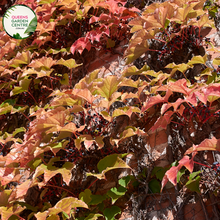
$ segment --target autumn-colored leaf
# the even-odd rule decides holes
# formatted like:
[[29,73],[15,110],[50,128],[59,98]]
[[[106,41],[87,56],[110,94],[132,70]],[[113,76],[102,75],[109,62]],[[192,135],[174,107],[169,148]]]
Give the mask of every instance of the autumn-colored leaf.
[[79,149],[81,148],[81,143],[84,142],[85,142],[86,148],[86,149],[90,149],[88,148],[93,144],[94,140],[92,136],[90,135],[81,135],[77,137],[78,138],[74,140],[76,148]]
[[24,79],[19,81],[19,86],[17,87],[16,85],[14,88],[10,93],[10,96],[13,96],[18,94],[24,92],[28,91],[31,80],[31,79],[26,78]]
[[72,98],[68,95],[65,94],[60,97],[55,97],[52,101],[50,105],[55,107],[60,106],[74,106],[77,102],[78,101]]
[[93,96],[89,90],[88,89],[85,89],[81,90],[74,90],[77,92],[75,94],[80,97],[86,100],[88,103],[92,104],[94,100],[98,99],[97,98]]
[[203,57],[201,56],[193,56],[191,60],[187,63],[187,65],[198,64],[198,63],[205,64],[207,60],[207,55],[206,53]]
[[156,9],[154,13],[154,18],[156,18],[158,22],[163,26],[161,27],[165,27],[165,24],[168,11],[168,7],[160,7]]
[[70,49],[70,50],[73,55],[76,51],[80,53],[81,55],[83,51],[85,49],[87,49],[89,52],[91,48],[91,44],[88,38],[82,37],[80,38],[74,42]]
[[154,132],[156,129],[161,128],[166,129],[168,124],[169,124],[171,120],[171,116],[175,113],[172,111],[167,111],[164,115],[159,117],[155,123],[151,128],[150,131]]
[[20,213],[26,208],[19,205],[16,206],[12,206],[8,208],[7,205],[5,208],[4,206],[0,207],[1,219],[4,220],[8,220],[11,216],[15,215],[19,215],[19,213]]
[[73,169],[74,164],[70,162],[65,162],[61,168],[60,168],[53,166],[53,163],[60,160],[58,159],[60,158],[55,157],[57,158],[53,158],[49,161],[48,165],[40,164],[42,165],[38,166],[33,177],[33,179],[35,179],[39,176],[44,173],[44,178],[45,182],[47,182],[54,176],[59,173],[62,175],[63,179],[64,183],[65,182],[68,186],[72,175],[71,173],[72,167]]
[[24,70],[22,74],[22,78],[23,77],[27,75],[37,74],[37,77],[40,78],[46,76],[50,76],[50,75],[53,71],[53,69],[47,70],[42,69],[38,70],[33,69],[35,68],[30,68],[25,70]]
[[188,154],[199,151],[211,150],[216,151],[220,151],[220,139],[216,139],[215,137],[212,137],[212,139],[206,139],[203,141],[198,145],[192,145],[194,146],[190,148],[184,153],[187,154]]
[[149,98],[150,99],[146,101],[143,106],[141,110],[143,112],[144,112],[150,108],[151,107],[157,104],[167,102],[169,98],[172,94],[172,91],[169,89],[168,89],[165,96],[163,97],[162,97],[159,95],[153,96]]
[[122,76],[127,77],[134,75],[138,75],[145,71],[147,71],[151,68],[149,66],[145,65],[139,70],[136,66],[132,65],[134,66],[131,66],[127,68],[124,70],[123,71],[121,74]]
[[170,82],[166,85],[162,86],[157,89],[157,91],[167,91],[165,90],[169,89],[173,92],[177,92],[182,93],[186,95],[188,95],[191,91],[192,90],[187,87],[187,83],[186,79],[179,79],[178,81],[174,82]]
[[50,57],[41,57],[43,58],[32,60],[32,62],[27,66],[32,67],[38,70],[38,69],[43,68],[46,70],[50,70],[51,67],[56,64],[56,60],[54,60]]
[[82,201],[77,199],[78,198],[71,197],[67,197],[62,199],[58,202],[57,202],[55,206],[43,212],[39,212],[34,216],[39,220],[46,220],[47,216],[57,215],[57,214],[61,212],[65,212],[67,215],[71,215],[70,214],[71,209],[78,207],[88,208],[87,204]]
[[220,65],[220,58],[217,58],[213,59],[213,63],[212,61],[213,65]]
[[131,107],[121,107],[113,111],[115,112],[112,113],[112,117],[116,117],[122,115],[128,115],[130,118],[133,112],[139,113],[142,111],[137,107],[129,106]]
[[30,51],[25,51],[27,52],[21,52],[23,53],[18,52],[15,58],[11,60],[8,64],[10,64],[8,65],[15,68],[17,67],[21,64],[29,64],[30,62],[30,58],[31,54]]
[[194,161],[193,163],[194,155],[191,159],[187,156],[185,156],[179,161],[179,165],[178,166],[174,166],[169,169],[165,174],[165,177],[164,175],[161,185],[162,183],[161,192],[162,190],[168,181],[169,181],[174,185],[178,184],[177,183],[177,174],[182,167],[184,166],[191,172],[193,171]]
[[179,7],[177,10],[176,16],[175,14],[174,17],[177,21],[178,20],[184,22],[184,21],[188,15],[191,10],[193,9],[194,5],[192,4],[188,4],[185,8]]
[[127,60],[126,59],[126,64],[129,64],[138,58],[143,54],[149,49],[149,46],[147,41],[146,41],[144,42],[143,42],[134,46],[128,48],[126,52],[126,56]]
[[83,64],[76,64],[75,60],[71,58],[72,59],[65,60],[62,58],[56,62],[56,65],[61,64],[59,65],[63,65],[69,68],[70,69],[75,68],[82,65]]
[[118,76],[108,76],[102,80],[104,81],[96,85],[96,89],[99,94],[103,97],[104,97],[108,100],[110,101],[112,95],[117,89],[120,82],[120,80],[116,77]]
[[39,31],[39,35],[41,35],[46,32],[47,33],[51,32],[49,31],[54,31],[56,24],[56,22],[48,22],[48,23],[44,21],[43,22],[43,23],[38,22],[37,26],[36,31]]
[[1,192],[0,193],[0,207],[3,206],[5,206],[6,207],[8,203],[8,200],[12,191],[13,190],[5,190]]
[[169,108],[173,107],[173,111],[176,112],[179,106],[184,102],[186,101],[180,98],[179,98],[175,101],[177,102],[171,103],[164,103],[161,108],[161,115],[163,115]]
[[32,181],[30,179],[21,184],[16,187],[11,194],[8,200],[9,202],[19,198],[22,198],[27,193],[28,189],[34,185]]

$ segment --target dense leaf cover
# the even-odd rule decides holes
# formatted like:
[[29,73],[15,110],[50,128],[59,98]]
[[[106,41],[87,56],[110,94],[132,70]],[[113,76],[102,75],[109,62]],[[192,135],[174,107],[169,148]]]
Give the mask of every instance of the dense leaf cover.
[[[209,60],[205,49],[219,52],[205,35],[214,28],[215,4],[207,5],[205,0],[186,1],[182,0],[175,0],[143,6],[141,10],[121,0],[43,0],[39,1],[27,0],[17,0],[14,4],[26,4],[34,10],[38,19],[38,25],[35,33],[27,39],[12,39],[0,28],[0,162],[0,215],[2,220],[15,219],[110,219],[119,218],[123,208],[117,203],[122,197],[126,197],[128,201],[135,188],[141,181],[140,175],[136,175],[126,161],[131,154],[136,154],[128,146],[124,147],[126,141],[136,137],[147,138],[155,131],[169,128],[174,131],[194,127],[194,138],[190,147],[177,157],[179,161],[161,175],[154,170],[148,186],[156,193],[154,173],[159,181],[155,182],[162,190],[168,181],[175,185],[180,182],[179,171],[184,167],[191,172],[188,182],[185,184],[190,190],[199,192],[200,171],[194,172],[194,160],[199,151],[209,150],[220,151],[219,139],[212,134],[198,142],[195,136],[211,120],[219,120],[220,77],[217,67],[220,63],[220,58],[213,59],[211,66],[207,64]],[[110,52],[122,41],[130,39],[124,56],[127,67],[122,71],[120,76],[110,75],[98,78],[99,69],[84,76],[76,75],[84,64],[83,56],[94,51],[104,50]],[[126,169],[127,173],[116,180],[114,186],[107,186],[110,173]],[[138,59],[143,59],[147,62],[139,69],[133,63]],[[94,186],[106,185],[106,191],[100,192]],[[129,124],[119,124],[122,116]],[[149,128],[146,124],[152,124]]]

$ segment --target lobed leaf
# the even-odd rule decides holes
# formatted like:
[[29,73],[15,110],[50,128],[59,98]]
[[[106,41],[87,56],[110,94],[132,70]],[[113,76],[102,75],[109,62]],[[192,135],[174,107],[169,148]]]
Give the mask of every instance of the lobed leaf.
[[127,168],[131,169],[121,158],[125,156],[126,154],[125,155],[121,154],[111,154],[100,160],[97,166],[100,173],[98,174],[91,173],[87,173],[87,176],[94,176],[98,178],[99,179],[105,179],[105,173],[111,170],[121,168]]

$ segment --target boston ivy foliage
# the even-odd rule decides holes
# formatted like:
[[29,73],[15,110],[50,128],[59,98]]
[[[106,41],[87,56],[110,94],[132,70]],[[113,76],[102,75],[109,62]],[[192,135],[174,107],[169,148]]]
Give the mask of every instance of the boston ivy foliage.
[[[124,207],[120,207],[119,199],[131,196],[135,186],[142,181],[133,171],[126,161],[133,152],[125,143],[135,137],[147,138],[156,130],[169,128],[176,131],[190,127],[194,122],[194,136],[211,120],[219,120],[219,103],[220,92],[218,67],[220,58],[213,59],[211,67],[205,50],[218,51],[206,36],[211,29],[215,29],[213,18],[214,8],[205,6],[205,0],[196,0],[192,2],[181,0],[175,0],[152,4],[140,10],[120,0],[83,0],[79,1],[61,0],[40,1],[26,0],[17,0],[14,4],[26,4],[37,13],[38,25],[35,33],[27,39],[12,39],[4,31],[0,22],[0,129],[0,211],[1,219],[35,219],[39,220],[54,219],[118,219]],[[218,137],[205,138],[198,143],[198,139],[192,138],[192,147],[178,157],[179,163],[160,172],[154,170],[149,183],[149,188],[154,192],[159,192],[160,185],[162,190],[168,181],[176,185],[180,180],[180,171],[184,166],[192,173],[186,185],[190,190],[199,192],[200,171],[193,173],[195,159],[198,151],[211,150],[220,151]],[[127,66],[119,76],[109,75],[102,78],[98,77],[99,70],[94,71],[81,78],[75,75],[80,67],[84,65],[82,57],[92,51],[106,50],[110,51],[122,41],[129,39],[129,44],[124,56]],[[116,180],[113,185],[108,185],[110,172],[119,173],[122,168],[128,172]],[[141,58],[146,63],[139,69],[133,63]],[[106,191],[98,191],[96,186],[104,184]],[[123,116],[129,122],[125,125],[119,122]],[[141,178],[147,178],[144,171]],[[145,125],[154,122],[150,127]],[[115,104],[120,102],[120,108]],[[191,158],[185,154],[192,154]],[[127,88],[133,88],[132,92]]]

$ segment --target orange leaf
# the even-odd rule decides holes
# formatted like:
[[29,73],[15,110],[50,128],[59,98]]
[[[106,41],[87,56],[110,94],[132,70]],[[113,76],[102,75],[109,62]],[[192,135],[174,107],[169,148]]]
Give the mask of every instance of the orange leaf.
[[190,148],[184,153],[187,154],[188,154],[199,151],[211,150],[218,151],[220,152],[220,139],[216,139],[214,136],[212,139],[206,139],[203,141],[198,145],[192,145],[194,146]]
[[51,66],[54,66],[52,65],[56,64],[56,60],[54,60],[50,57],[41,57],[43,58],[32,60],[32,62],[27,66],[32,67],[36,68],[35,69],[41,68],[43,67],[47,69],[45,70],[50,70]]
[[56,22],[48,22],[48,23],[44,21],[42,22],[44,23],[39,23],[39,21],[36,29],[36,31],[39,31],[39,35],[41,35],[46,32],[49,33],[50,31],[54,31],[55,29]]

